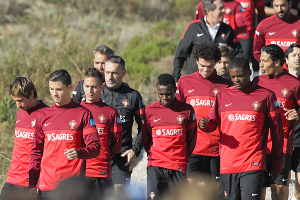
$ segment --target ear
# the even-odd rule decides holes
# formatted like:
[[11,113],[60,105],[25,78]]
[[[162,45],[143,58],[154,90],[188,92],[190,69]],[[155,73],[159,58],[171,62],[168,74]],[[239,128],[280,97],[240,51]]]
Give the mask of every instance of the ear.
[[122,73],[122,77],[124,77],[126,73],[126,70],[123,70]]
[[34,90],[31,90],[30,98],[34,98]]
[[280,60],[278,60],[274,62],[275,66],[280,66]]
[[286,63],[288,63],[288,58],[285,58]]
[[68,86],[68,90],[72,90],[72,84],[71,84],[69,85]]

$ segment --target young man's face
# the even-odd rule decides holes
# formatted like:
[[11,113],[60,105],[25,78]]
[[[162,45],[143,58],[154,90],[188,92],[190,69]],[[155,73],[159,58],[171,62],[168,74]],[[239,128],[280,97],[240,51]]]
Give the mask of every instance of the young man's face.
[[114,89],[119,88],[122,83],[122,80],[126,73],[126,70],[123,70],[121,66],[120,67],[118,63],[114,63],[108,62],[105,65],[105,82],[108,87]]
[[52,82],[54,81],[49,81],[49,85],[50,93],[56,105],[60,106],[68,104],[70,101],[71,100],[70,93],[72,89],[72,84],[71,84],[68,86],[65,85],[61,82],[63,81]]
[[261,61],[260,66],[262,70],[262,73],[267,76],[274,75],[276,72],[276,64],[277,66],[279,62],[280,64],[280,61],[276,61],[276,63],[272,61],[271,57],[270,59],[270,54],[267,54],[264,50],[261,54],[261,58],[260,56]]
[[168,106],[172,104],[175,100],[175,92],[176,92],[174,87],[170,84],[169,84],[165,86],[157,84],[158,98],[159,96],[160,103],[164,106]]
[[245,73],[241,67],[240,68],[232,69],[228,70],[230,71],[230,74],[231,80],[236,87],[240,90],[245,88],[245,87],[249,86],[251,82],[250,78],[251,74],[251,71],[246,72]]
[[215,60],[204,60],[203,58],[199,58],[196,62],[198,66],[198,70],[201,75],[205,78],[207,78],[213,73],[214,69],[216,63]]
[[94,56],[94,68],[95,68],[101,72],[101,74],[104,74],[105,61],[107,60],[108,56],[106,55],[100,54],[99,52],[95,52],[97,53]]
[[288,58],[286,58],[286,63],[288,64],[288,68],[299,69],[300,69],[300,48],[296,47],[293,47],[293,51],[292,52],[288,54]]
[[34,106],[33,103],[33,98],[34,100],[33,94],[29,97],[31,98],[27,98],[22,95],[11,95],[12,98],[16,103],[17,108],[19,108],[25,111],[29,110],[30,108]]
[[84,82],[83,86],[86,97],[86,102],[90,103],[97,102],[99,101],[101,96],[101,92],[103,91],[103,83],[102,85],[97,77],[88,77],[86,76],[84,80]]
[[290,8],[291,4],[286,0],[273,0],[273,7],[276,14],[279,18],[284,19],[288,18],[290,14]]
[[229,67],[230,61],[229,57],[225,56],[227,57],[223,56],[225,57],[222,56],[220,61],[217,62],[215,66],[216,71],[218,75],[224,77],[228,77],[229,75]]

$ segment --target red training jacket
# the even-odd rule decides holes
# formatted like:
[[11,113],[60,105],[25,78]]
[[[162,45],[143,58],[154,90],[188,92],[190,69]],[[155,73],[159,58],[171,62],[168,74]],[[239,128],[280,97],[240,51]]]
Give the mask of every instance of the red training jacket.
[[92,103],[88,103],[85,101],[81,103],[81,105],[91,111],[94,118],[95,122],[97,128],[100,141],[101,150],[99,156],[95,158],[89,159],[86,162],[86,177],[96,177],[100,178],[111,179],[112,173],[111,167],[111,163],[112,157],[118,153],[121,149],[122,143],[122,128],[119,114],[115,109],[109,106],[100,100],[99,102]]
[[[83,159],[90,159],[98,156],[100,151],[99,139],[94,119],[93,118],[91,112],[71,100],[71,102],[62,106],[58,106],[55,104],[41,112],[37,119],[35,133],[33,140],[33,147],[31,151],[30,158],[29,185],[32,187],[37,186],[42,191],[54,190],[60,181],[81,174]],[[77,149],[78,159],[68,160],[64,153],[64,149],[70,149],[73,148]],[[37,185],[37,180],[39,181]]]
[[[215,72],[209,77],[207,79],[202,76],[199,72],[195,72],[195,73],[181,77],[179,80],[177,87],[176,98],[181,101],[185,102],[193,106],[196,114],[197,125],[200,119],[207,116],[215,102],[215,97],[218,92],[230,86],[231,82],[223,77],[219,76]],[[208,156],[219,156],[219,146],[220,132],[219,127],[213,132],[208,134],[200,130],[201,129],[197,126],[197,142],[193,154]]]
[[[283,123],[284,139],[283,153],[290,155],[292,155],[293,148],[293,144],[294,132],[296,121],[294,120],[290,121],[286,119],[284,115],[286,111],[283,110],[284,108],[289,109],[294,109],[299,110],[300,100],[300,80],[292,75],[287,72],[289,71],[285,71],[275,76],[267,76],[263,75],[255,77],[253,81],[257,84],[274,92],[276,95],[282,118]],[[269,135],[268,150],[268,154],[271,154],[272,144],[270,136]]]
[[41,101],[38,105],[33,107],[26,111],[19,109],[17,114],[15,128],[15,138],[14,147],[11,164],[9,169],[7,175],[6,183],[14,184],[19,186],[28,187],[29,183],[28,181],[29,175],[29,162],[30,152],[32,148],[32,139],[33,139],[36,122],[36,119],[39,113],[43,111],[43,108],[49,107]]
[[221,124],[220,158],[220,173],[222,174],[239,173],[251,171],[266,171],[266,166],[267,144],[269,128],[271,129],[271,135],[274,148],[272,150],[272,154],[273,162],[272,167],[274,171],[281,172],[282,168],[283,156],[282,147],[283,149],[283,138],[282,121],[278,105],[275,94],[271,91],[252,83],[251,85],[239,91],[235,86],[223,90],[217,94],[215,104],[211,110],[210,114],[207,116],[208,124],[205,131],[209,132],[215,129],[217,125]]
[[195,147],[197,134],[196,133],[196,118],[192,106],[177,100],[168,107],[164,106],[158,101],[146,107],[143,115],[142,134],[142,140],[144,148],[148,156],[148,166],[155,166],[182,172],[182,173],[186,173],[186,169],[187,163]]
[[281,19],[276,15],[267,18],[260,22],[255,32],[254,38],[253,53],[255,58],[260,62],[261,50],[263,47],[272,44],[278,45],[285,51],[291,44],[296,43],[300,43],[300,22],[299,17],[291,14],[289,18],[285,20]]

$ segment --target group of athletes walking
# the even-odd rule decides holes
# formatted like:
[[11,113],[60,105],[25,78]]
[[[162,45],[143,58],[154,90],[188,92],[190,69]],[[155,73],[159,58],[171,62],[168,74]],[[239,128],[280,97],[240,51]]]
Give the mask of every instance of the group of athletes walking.
[[[300,81],[300,47],[299,18],[290,13],[290,0],[273,0],[275,15],[266,19],[261,1],[238,1],[204,0],[199,5],[195,18],[188,26],[180,41],[174,60],[174,73],[158,75],[156,87],[159,100],[146,107],[139,92],[129,87],[123,80],[126,74],[125,61],[106,45],[96,46],[94,50],[94,67],[87,69],[82,80],[78,81],[73,89],[70,74],[64,69],[54,71],[49,77],[49,88],[54,104],[49,107],[39,99],[33,82],[27,77],[16,77],[11,84],[9,93],[19,109],[16,119],[15,132],[15,142],[11,165],[7,173],[7,179],[0,195],[0,199],[11,199],[13,195],[23,198],[58,199],[58,187],[67,179],[75,176],[84,178],[92,192],[85,194],[92,199],[100,199],[105,197],[111,189],[118,195],[130,179],[135,162],[143,147],[148,155],[147,176],[147,199],[160,199],[169,192],[173,192],[187,184],[198,187],[200,183],[214,182],[209,189],[219,193],[219,199],[265,199],[265,187],[271,187],[272,199],[287,199],[291,168],[296,172],[296,181],[295,192],[292,199],[300,199],[300,133],[299,129]],[[254,35],[253,16],[255,5],[260,14],[259,23]],[[180,72],[188,56],[187,75],[180,78]],[[137,124],[138,134],[133,144],[132,127],[135,120]],[[258,60],[263,74],[258,76]],[[248,62],[252,62],[252,71]]]

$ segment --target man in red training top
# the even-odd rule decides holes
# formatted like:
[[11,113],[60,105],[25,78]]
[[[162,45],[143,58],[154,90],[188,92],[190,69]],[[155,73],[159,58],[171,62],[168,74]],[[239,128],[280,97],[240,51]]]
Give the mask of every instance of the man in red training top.
[[299,17],[294,15],[290,13],[291,5],[291,0],[271,0],[273,4],[274,10],[276,14],[270,17],[265,19],[259,23],[255,32],[253,50],[254,56],[259,62],[261,55],[261,49],[265,46],[271,44],[275,44],[281,47],[284,51],[293,43],[300,43],[300,22]]
[[[231,85],[231,81],[220,76],[215,72],[214,67],[221,57],[220,49],[213,42],[205,41],[195,46],[193,52],[193,56],[197,63],[198,67],[198,71],[192,74],[184,76],[179,79],[176,95],[177,99],[192,105],[195,111],[197,120],[198,121],[203,117],[207,116],[215,102],[215,97],[218,92],[226,88]],[[219,148],[220,131],[218,127],[213,133],[206,133],[197,128],[197,141],[196,146],[190,159],[187,166],[187,176],[190,182],[199,181],[198,179],[200,174],[207,174],[212,177],[211,181],[218,182],[219,178],[220,167]]]
[[180,101],[175,98],[176,86],[173,76],[169,74],[161,74],[158,78],[157,86],[159,101],[156,102],[146,107],[143,115],[142,136],[142,140],[144,148],[148,155],[147,180],[147,195],[149,200],[152,199],[158,200],[168,191],[173,191],[187,183],[186,172],[186,165],[195,147],[197,134],[196,133],[196,118],[192,106]]
[[99,197],[103,197],[103,195],[106,189],[113,186],[112,179],[111,181],[112,175],[111,165],[112,157],[115,155],[121,150],[122,142],[122,128],[121,124],[120,117],[117,111],[113,108],[104,103],[101,99],[101,93],[104,87],[103,83],[103,79],[100,71],[95,68],[88,68],[85,73],[84,83],[83,86],[86,97],[84,102],[81,103],[81,105],[91,111],[95,119],[95,123],[97,128],[100,141],[101,150],[99,156],[95,158],[89,159],[86,162],[86,177],[88,177],[88,181],[94,186],[95,191],[99,192]]
[[220,148],[220,198],[229,200],[248,199],[259,200],[262,186],[263,175],[266,170],[266,157],[268,134],[270,128],[273,147],[272,152],[273,162],[271,174],[275,178],[279,174],[282,168],[283,152],[282,154],[283,138],[282,121],[276,97],[273,92],[251,82],[250,78],[251,74],[249,63],[243,58],[234,58],[229,65],[231,79],[235,86],[223,90],[218,93],[216,97],[215,103],[208,116],[200,120],[199,125],[202,130],[208,133],[216,129],[218,125],[221,125]]
[[[288,177],[290,169],[291,159],[293,148],[294,129],[295,129],[296,120],[299,120],[298,112],[299,108],[300,98],[300,92],[299,88],[300,84],[300,80],[288,73],[288,71],[283,70],[282,67],[285,62],[285,55],[282,49],[276,45],[272,44],[262,48],[261,55],[261,61],[262,75],[254,78],[253,82],[259,85],[272,91],[276,94],[278,103],[279,105],[283,123],[284,139],[284,144],[283,149],[284,157],[283,170],[279,176],[276,180],[270,180],[270,177],[266,176],[264,186],[267,187],[271,186],[272,195],[272,199],[288,199]],[[272,145],[269,140],[268,147],[268,154],[270,154],[272,147]],[[266,162],[270,164],[270,162]]]
[[53,191],[60,181],[73,176],[77,176],[84,172],[83,163],[84,159],[88,159],[98,157],[100,150],[100,144],[94,119],[90,111],[89,111],[73,101],[69,95],[72,89],[71,78],[69,74],[65,69],[57,70],[50,74],[49,83],[50,93],[55,103],[45,111],[40,113],[36,121],[36,125],[35,134],[33,140],[33,147],[31,151],[30,158],[29,184],[30,192],[32,193],[36,192],[35,186],[40,190],[42,199],[50,199]]
[[1,193],[0,199],[8,199],[13,195],[25,195],[27,191],[29,174],[29,160],[30,152],[32,148],[32,140],[34,135],[34,131],[36,123],[36,117],[43,109],[47,107],[42,101],[37,99],[37,92],[35,87],[33,83],[29,78],[25,77],[18,77],[13,80],[10,86],[9,93],[12,98],[16,103],[16,105],[19,109],[17,114],[15,128],[15,138],[14,147],[11,164],[9,169],[7,173],[7,178],[4,186]]

